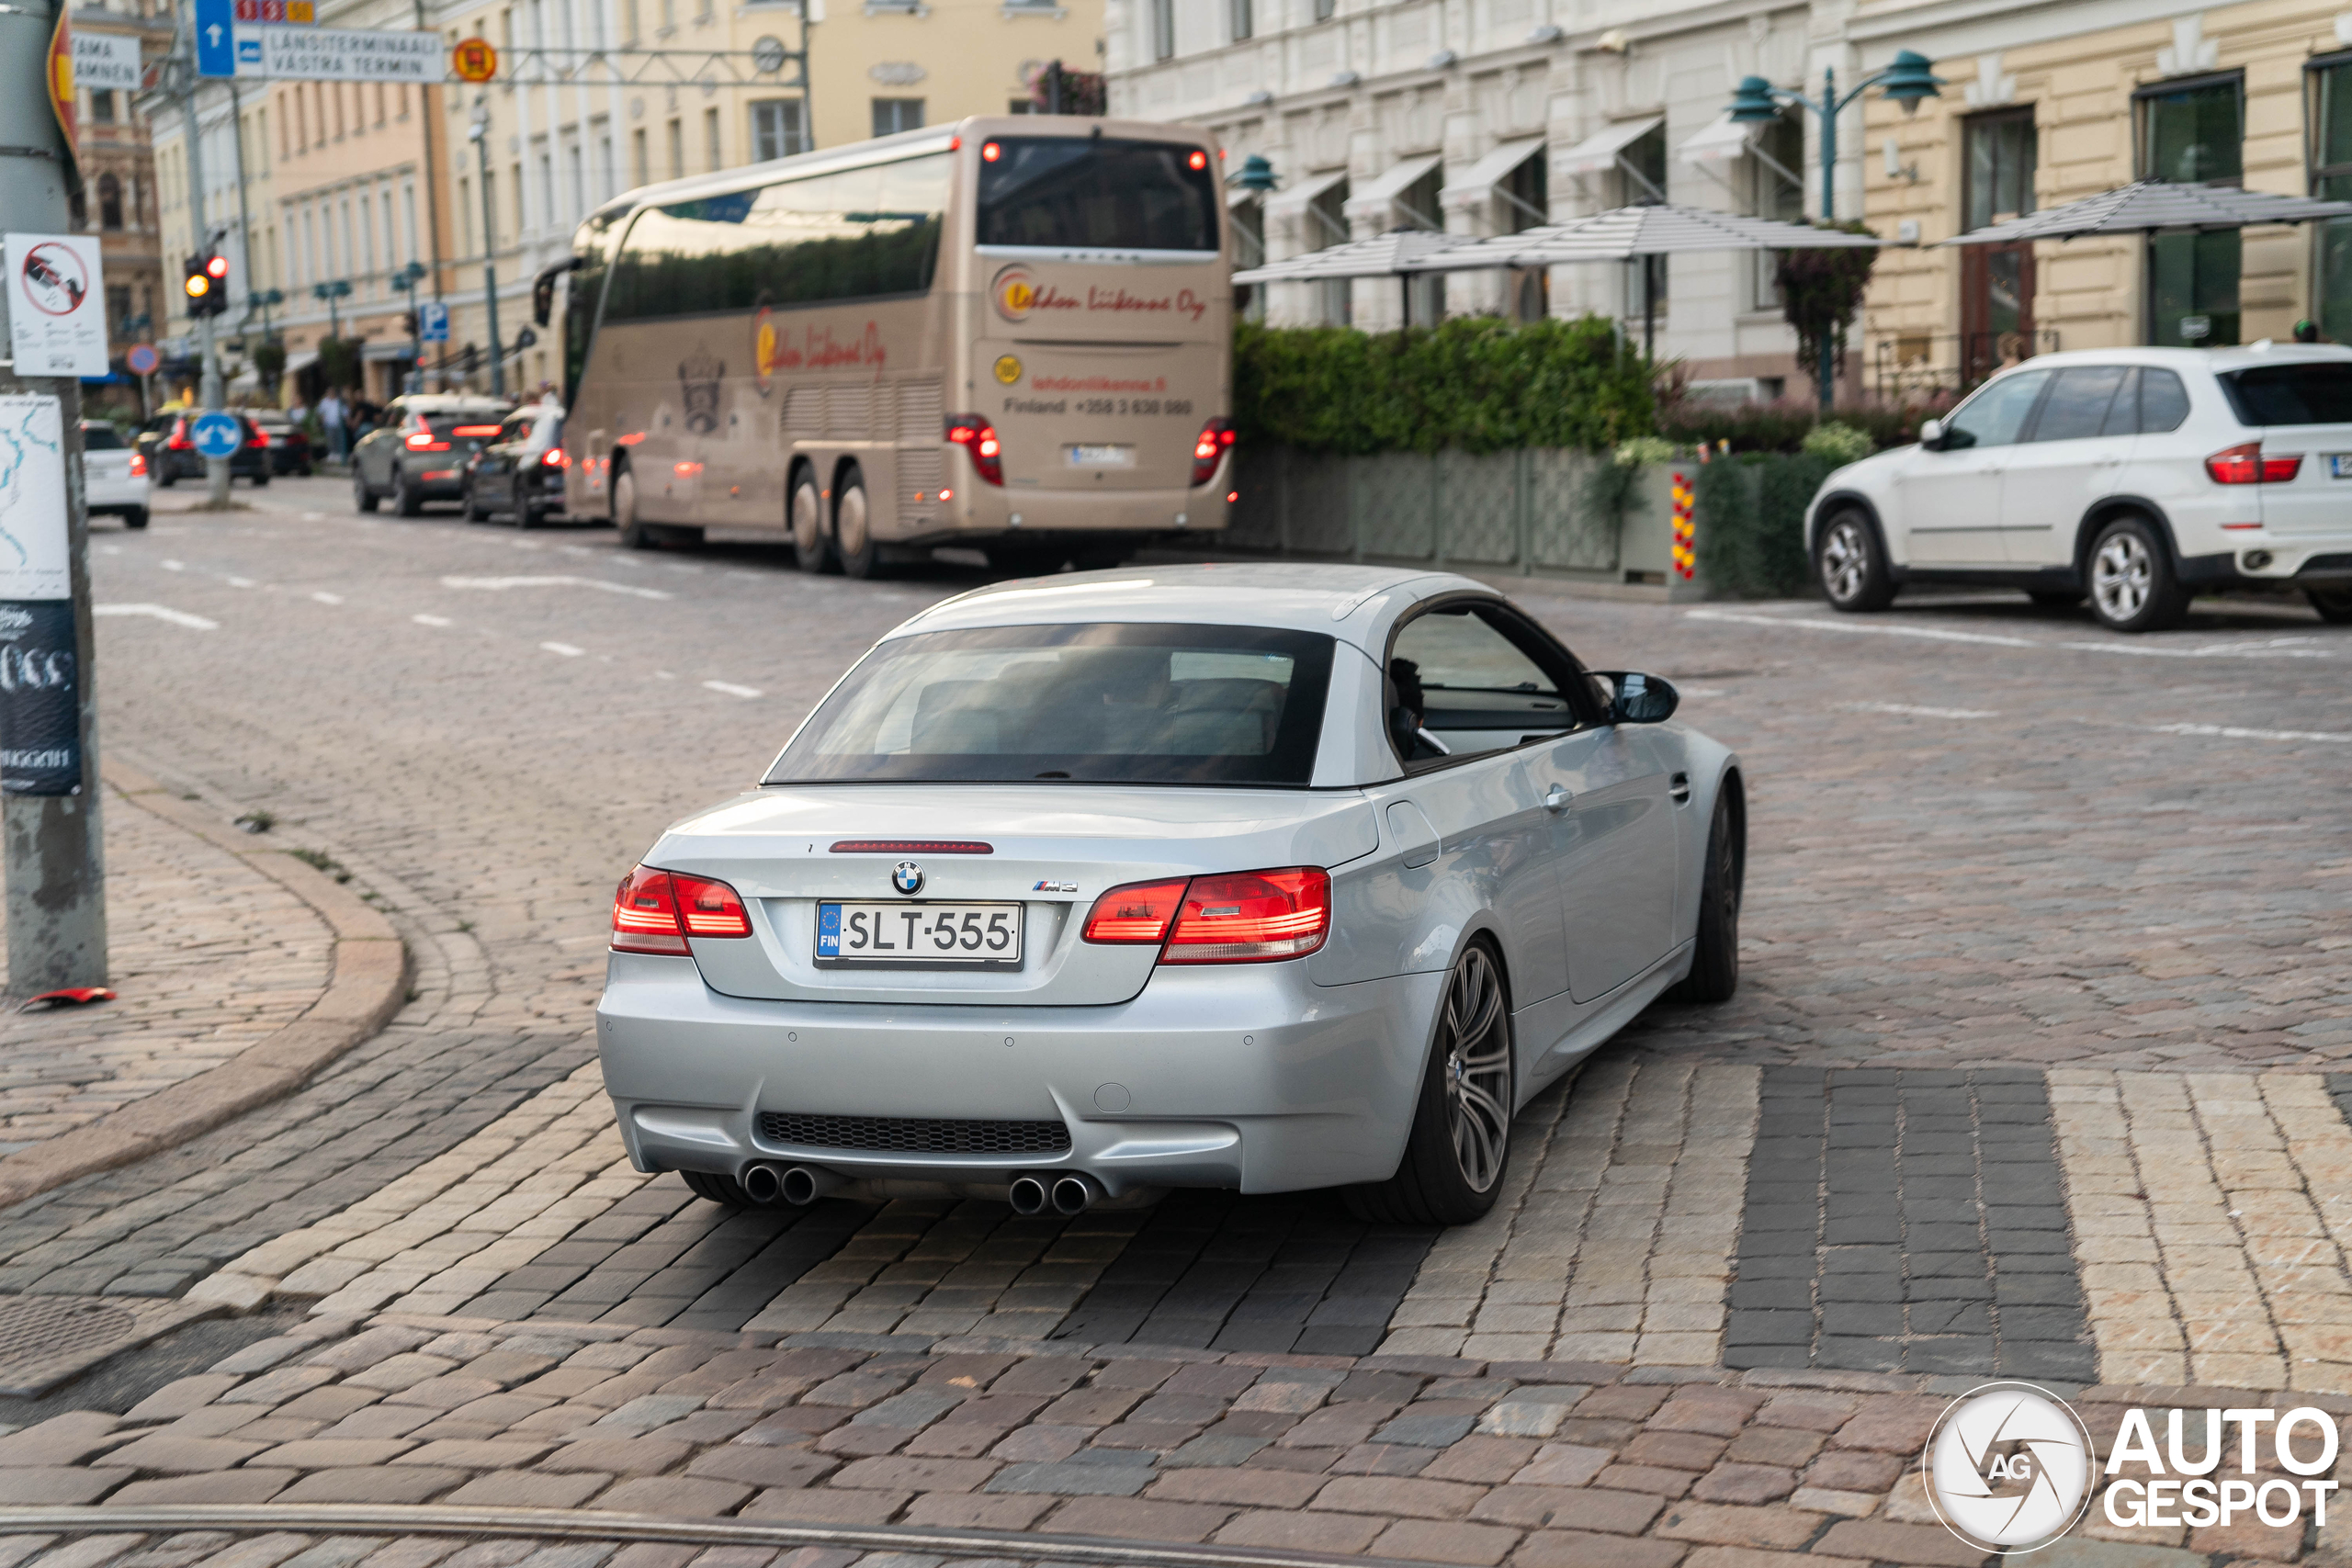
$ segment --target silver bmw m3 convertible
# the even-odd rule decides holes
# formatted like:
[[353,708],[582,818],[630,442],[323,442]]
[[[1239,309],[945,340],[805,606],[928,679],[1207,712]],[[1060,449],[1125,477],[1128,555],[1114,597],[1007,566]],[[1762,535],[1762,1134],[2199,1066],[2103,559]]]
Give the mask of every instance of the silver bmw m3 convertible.
[[1746,807],[1737,757],[1672,719],[1677,694],[1654,675],[1595,672],[1494,590],[1453,574],[1349,566],[1240,565],[1092,573],[1003,582],[932,606],[893,630],[847,672],[787,743],[756,790],[673,825],[618,887],[598,1031],[604,1075],[631,1159],[722,1203],[806,1202],[829,1192],[986,1196],[1067,1213],[1182,1185],[1265,1192],[1334,1186],[1366,1217],[1418,1224],[1466,1223],[1490,1208],[1505,1171],[1511,1114],[1659,997],[1721,1001],[1736,987]]

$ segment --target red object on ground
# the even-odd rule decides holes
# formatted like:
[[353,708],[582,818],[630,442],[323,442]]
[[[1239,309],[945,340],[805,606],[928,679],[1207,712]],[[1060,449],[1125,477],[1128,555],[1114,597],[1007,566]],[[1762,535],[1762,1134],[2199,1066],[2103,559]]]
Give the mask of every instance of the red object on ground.
[[76,1006],[116,999],[116,993],[110,988],[93,987],[59,988],[29,998],[19,1007],[18,1011],[28,1011],[39,1006]]

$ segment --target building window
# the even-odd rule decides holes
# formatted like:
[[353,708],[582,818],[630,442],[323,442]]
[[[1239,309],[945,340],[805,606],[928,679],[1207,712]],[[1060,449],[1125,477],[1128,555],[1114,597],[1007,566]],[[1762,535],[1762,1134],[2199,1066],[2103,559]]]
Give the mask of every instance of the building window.
[[871,99],[872,134],[877,137],[920,129],[924,125],[924,98],[882,98]]
[[644,129],[636,129],[631,133],[632,151],[633,186],[641,186],[650,183],[648,136]]
[[95,124],[110,125],[116,123],[116,98],[113,90],[94,90],[90,95],[92,119]]
[[1320,21],[1331,19],[1335,16],[1337,7],[1336,0],[1313,0],[1314,20]]
[[[1961,370],[1963,383],[1972,383],[2033,353],[2035,274],[2032,244],[1966,246],[1962,257]],[[2032,108],[1973,117],[1965,123],[1962,230],[1965,231],[2034,212],[2038,140]]]
[[669,163],[668,177],[674,179],[683,177],[684,171],[683,120],[673,118],[667,122],[667,133]]
[[[2343,199],[2352,195],[2352,56],[2343,56],[2312,65],[2308,79],[2312,90],[2310,194],[2324,199]],[[2352,220],[2335,220],[2317,226],[2313,313],[2325,339],[2337,343],[2352,342]]]
[[[1314,197],[1308,207],[1305,226],[1307,249],[1318,250],[1347,243],[1351,235],[1343,211],[1350,194],[1350,183],[1343,178]],[[1320,324],[1344,326],[1352,324],[1352,284],[1347,279],[1328,279],[1310,286],[1317,291],[1317,314]]]
[[[2152,235],[2148,247],[2148,344],[2164,346],[2220,346],[2239,343],[2242,237],[2238,230],[2213,232]],[[2149,88],[2141,92],[2143,177],[2186,183],[2238,183],[2243,176],[2243,77],[2233,74]]]
[[1229,38],[1234,41],[1243,41],[1254,36],[1253,0],[1228,0]]
[[1149,21],[1151,27],[1153,57],[1155,61],[1166,61],[1175,54],[1174,26],[1174,0],[1150,0]]
[[1043,112],[1027,97],[1010,99],[1006,112],[1010,115],[1027,115]]
[[802,103],[797,99],[754,101],[751,106],[754,161],[764,162],[808,151],[802,126]]
[[723,166],[721,138],[720,111],[715,107],[705,109],[704,124],[707,167],[712,172],[718,172]]
[[111,332],[118,336],[126,338],[133,335],[135,330],[131,322],[131,290],[128,286],[107,285],[106,288],[107,305]]
[[[1749,204],[1753,215],[1771,220],[1804,223],[1805,189],[1801,172],[1804,164],[1804,127],[1801,112],[1792,111],[1754,129],[1747,163],[1750,181]],[[1777,278],[1780,255],[1768,250],[1752,253],[1751,305],[1758,310],[1779,310],[1783,302]]]
[[120,182],[115,175],[109,173],[101,176],[97,183],[100,221],[100,228],[108,231],[119,231],[125,226]]

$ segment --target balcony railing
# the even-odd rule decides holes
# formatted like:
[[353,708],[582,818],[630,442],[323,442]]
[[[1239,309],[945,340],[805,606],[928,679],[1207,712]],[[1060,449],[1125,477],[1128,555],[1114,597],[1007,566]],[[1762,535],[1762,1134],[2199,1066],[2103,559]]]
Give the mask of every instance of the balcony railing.
[[1929,393],[1965,393],[2000,369],[2061,347],[2059,334],[2053,328],[2031,332],[1948,333],[1897,331],[1868,333],[1868,372],[1874,395],[1883,400],[1897,400]]

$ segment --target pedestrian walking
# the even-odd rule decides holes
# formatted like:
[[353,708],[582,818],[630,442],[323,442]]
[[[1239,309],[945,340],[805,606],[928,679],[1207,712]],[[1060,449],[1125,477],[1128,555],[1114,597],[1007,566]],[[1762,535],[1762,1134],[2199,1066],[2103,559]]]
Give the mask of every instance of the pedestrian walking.
[[331,388],[322,398],[317,410],[328,438],[331,455],[334,461],[341,462],[346,457],[345,406],[339,392]]

